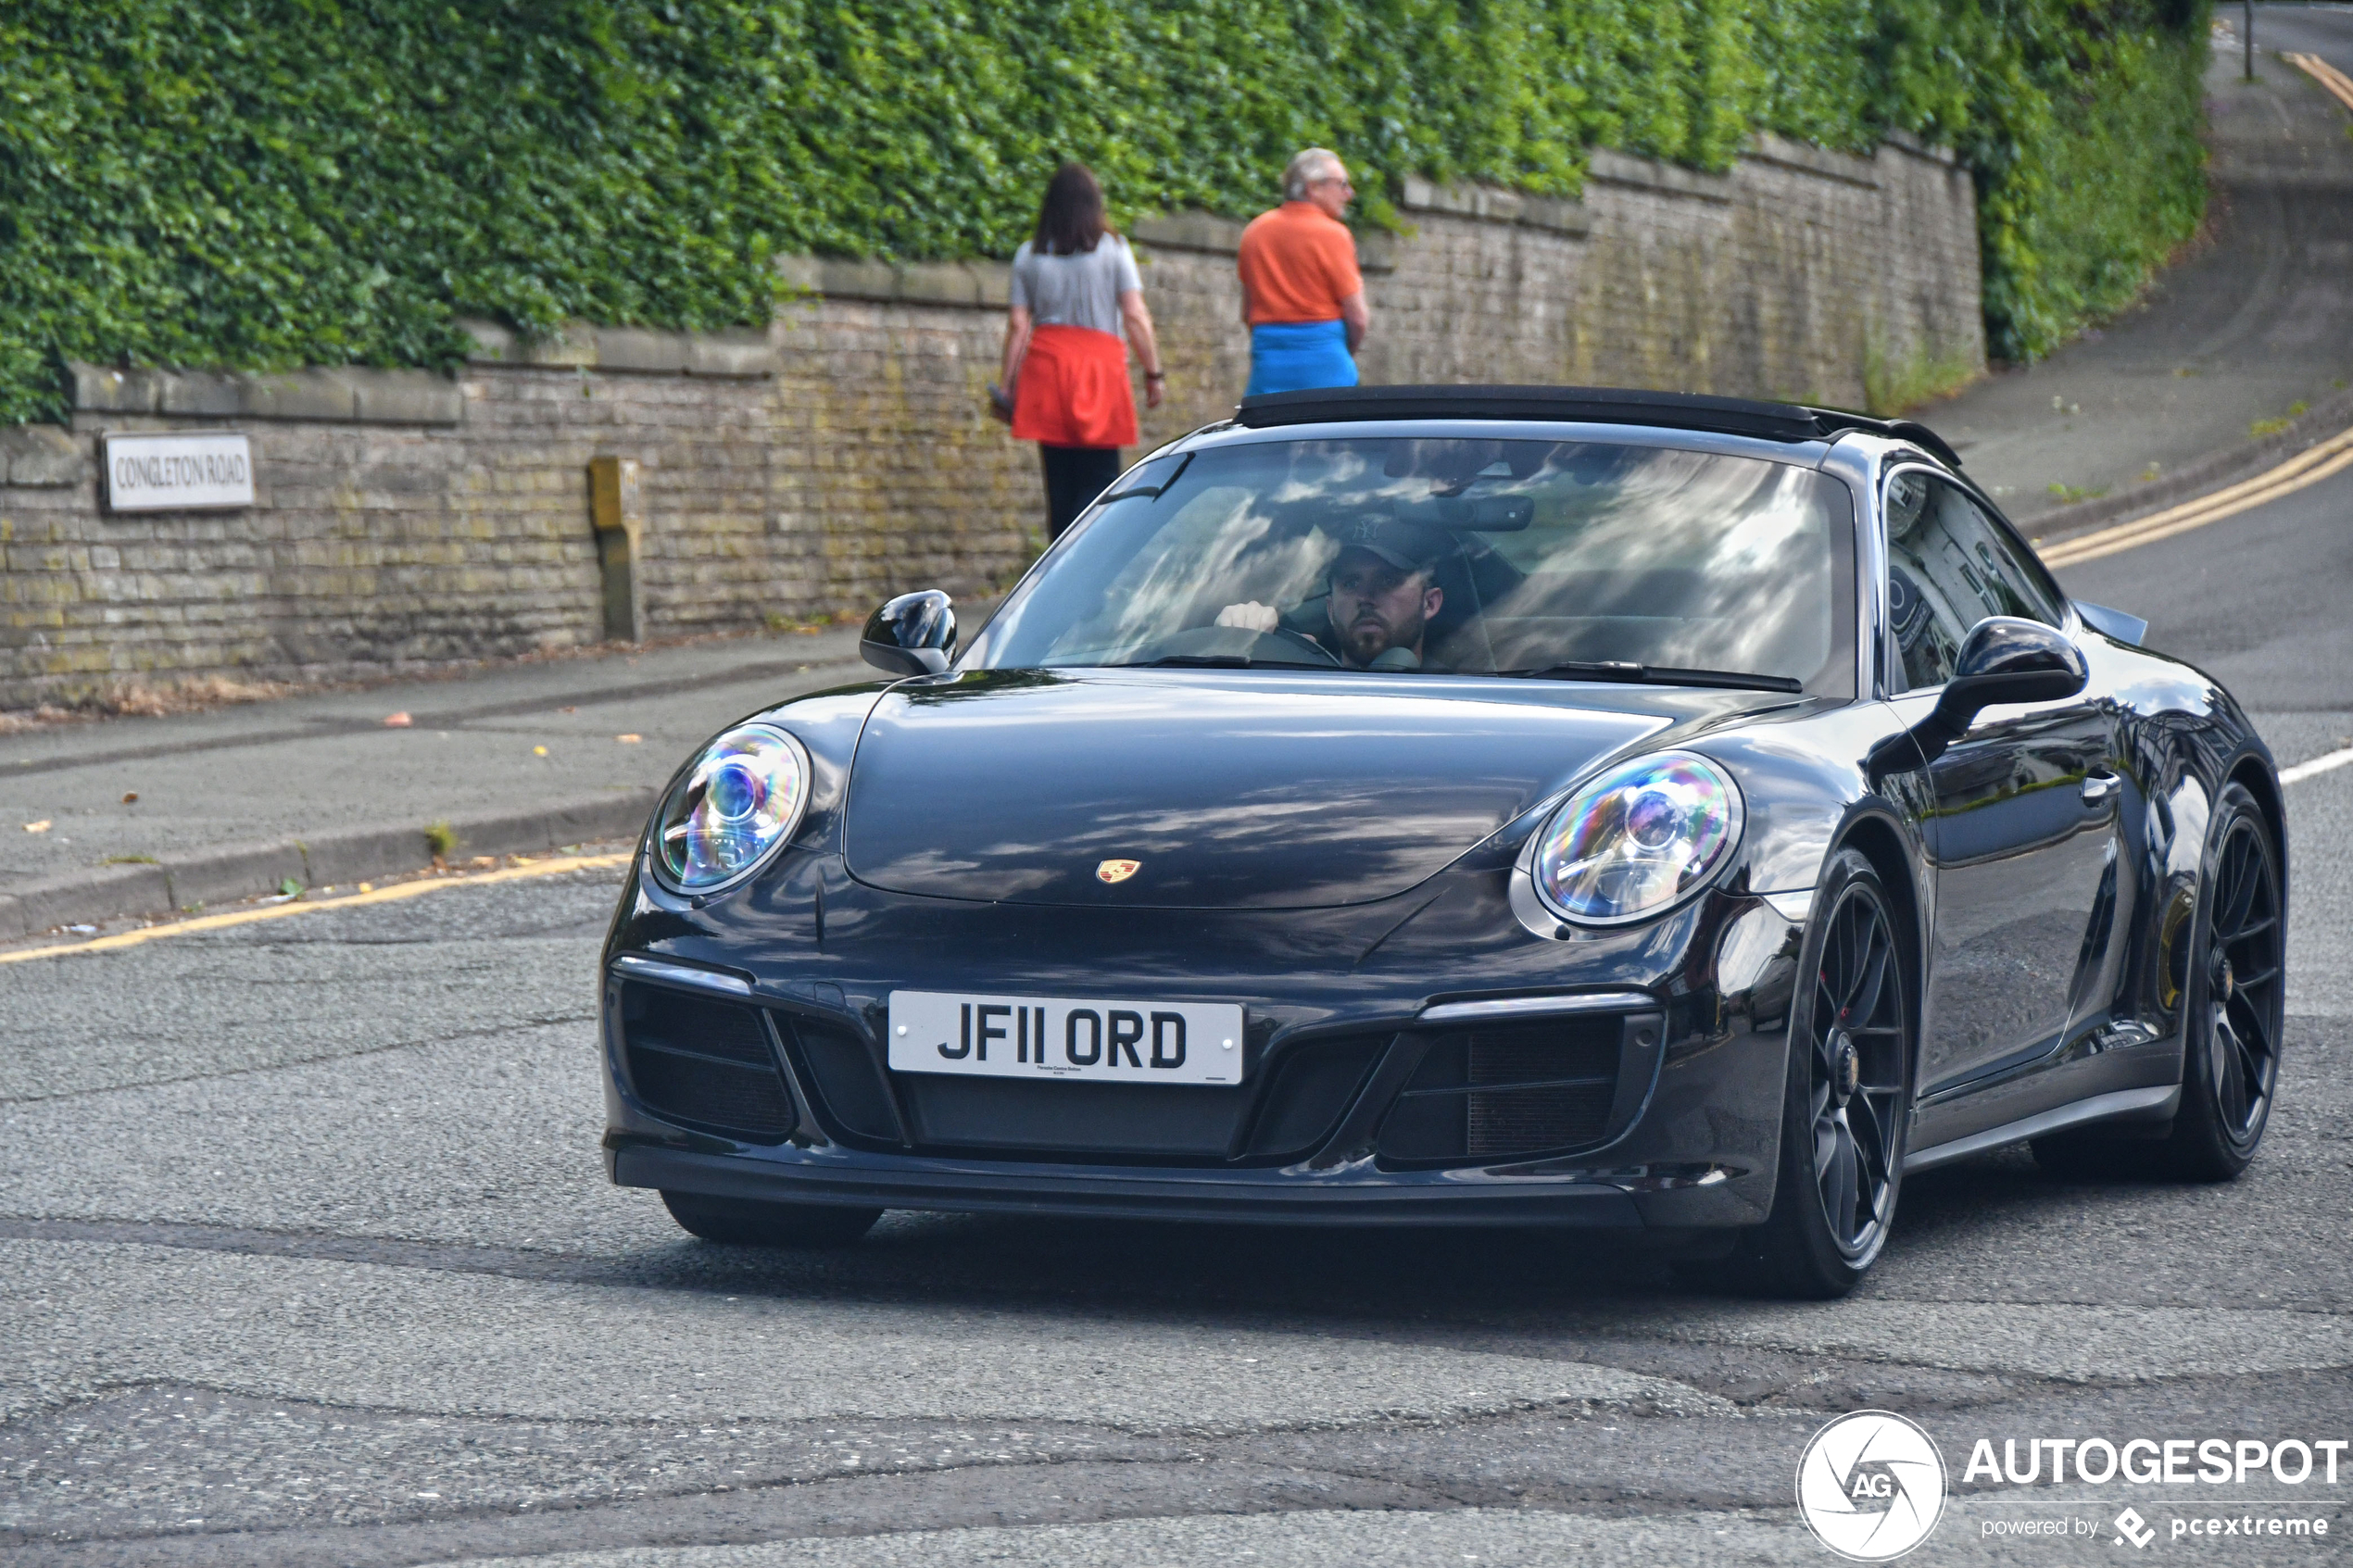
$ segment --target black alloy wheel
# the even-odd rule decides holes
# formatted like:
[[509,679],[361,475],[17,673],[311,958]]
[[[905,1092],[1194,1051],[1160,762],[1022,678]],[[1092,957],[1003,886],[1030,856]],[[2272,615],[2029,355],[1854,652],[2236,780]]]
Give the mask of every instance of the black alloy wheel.
[[1843,1296],[1857,1284],[1881,1252],[1894,1219],[1912,1090],[1915,1051],[1909,983],[1912,965],[1892,901],[1868,858],[1849,848],[1836,855],[1818,891],[1801,957],[1801,992],[1792,1008],[1788,1085],[1775,1200],[1768,1222],[1743,1236],[1733,1255],[1736,1278],[1774,1294],[1818,1299]]
[[1900,1136],[1896,1120],[1905,1097],[1905,998],[1893,921],[1877,886],[1856,882],[1847,886],[1831,918],[1829,935],[1815,977],[1817,992],[1809,1030],[1807,1105],[1811,1122],[1815,1182],[1831,1238],[1849,1261],[1875,1253],[1893,1214]]
[[2183,1073],[2182,1103],[2159,1156],[2167,1173],[2188,1180],[2232,1180],[2249,1164],[2264,1132],[2277,1089],[2284,1014],[2284,903],[2276,847],[2259,807],[2246,787],[2233,783],[2222,791],[2204,872],[2183,989]]
[[847,1246],[861,1239],[881,1217],[882,1209],[734,1198],[663,1189],[660,1196],[673,1219],[683,1228],[701,1239],[729,1245],[759,1247],[827,1248]]
[[2072,1179],[2164,1178],[2202,1181],[2232,1180],[2253,1160],[2277,1091],[2284,1016],[2284,905],[2275,842],[2253,796],[2233,783],[2217,799],[2189,929],[2171,954],[2170,972],[2179,1000],[2183,1051],[2181,1098],[2170,1128],[2092,1127],[2033,1140],[2036,1162],[2052,1173]]

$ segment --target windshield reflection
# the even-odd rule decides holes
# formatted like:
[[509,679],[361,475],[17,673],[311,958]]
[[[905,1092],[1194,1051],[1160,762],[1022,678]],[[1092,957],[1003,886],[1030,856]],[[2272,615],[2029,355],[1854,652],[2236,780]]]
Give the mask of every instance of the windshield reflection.
[[1764,458],[1598,443],[1387,437],[1260,443],[1198,451],[1164,490],[1146,486],[1102,503],[1002,610],[968,655],[966,667],[1041,668],[1169,663],[1491,674],[1591,662],[1740,671],[1795,680],[1818,695],[1852,696],[1852,519],[1843,486],[1813,470]]

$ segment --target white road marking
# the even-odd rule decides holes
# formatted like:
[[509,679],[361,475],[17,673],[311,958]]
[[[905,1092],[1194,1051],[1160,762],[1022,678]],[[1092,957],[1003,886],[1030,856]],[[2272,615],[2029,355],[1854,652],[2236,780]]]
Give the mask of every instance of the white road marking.
[[2279,771],[2279,782],[2284,786],[2353,763],[2353,746],[2348,746]]

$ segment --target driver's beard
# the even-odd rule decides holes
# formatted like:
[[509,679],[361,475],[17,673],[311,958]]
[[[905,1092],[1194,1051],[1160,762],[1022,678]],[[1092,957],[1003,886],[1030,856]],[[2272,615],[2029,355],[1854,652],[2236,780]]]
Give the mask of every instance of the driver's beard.
[[1384,623],[1367,621],[1353,623],[1338,636],[1346,658],[1359,666],[1368,665],[1382,653],[1392,647],[1413,648],[1419,643],[1422,625],[1416,624],[1410,628],[1411,635],[1398,636]]

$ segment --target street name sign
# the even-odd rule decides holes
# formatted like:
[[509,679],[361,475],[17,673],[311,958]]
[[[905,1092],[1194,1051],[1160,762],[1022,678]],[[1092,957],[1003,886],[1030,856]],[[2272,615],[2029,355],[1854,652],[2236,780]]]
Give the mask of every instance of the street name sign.
[[244,508],[255,504],[250,447],[244,432],[107,434],[103,438],[106,489],[108,509],[115,512]]

